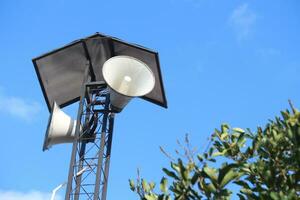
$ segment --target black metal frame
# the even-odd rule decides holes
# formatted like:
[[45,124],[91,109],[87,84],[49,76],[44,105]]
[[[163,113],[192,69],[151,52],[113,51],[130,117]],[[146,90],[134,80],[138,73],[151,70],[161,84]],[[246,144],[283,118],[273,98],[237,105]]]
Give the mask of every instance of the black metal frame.
[[[155,54],[155,58],[158,66],[157,70],[159,79],[160,83],[161,81],[162,96],[163,100],[162,102],[149,98],[145,96],[141,97],[143,99],[163,107],[167,109],[167,102],[164,88],[159,60],[158,52],[154,51],[150,49],[137,44],[129,43],[125,42],[120,39],[113,37],[101,33],[97,33],[88,37],[78,40],[74,41],[67,45],[32,59],[33,64],[44,96],[49,111],[51,110],[51,106],[45,89],[42,82],[41,77],[36,61],[37,60],[67,48],[71,47],[80,43],[82,43],[87,61],[89,61],[89,66],[91,74],[92,79],[93,81],[95,79],[95,75],[93,71],[92,64],[90,59],[90,55],[86,46],[86,40],[89,39],[100,37],[104,38],[108,38],[111,40],[111,44],[114,41],[126,45]],[[80,100],[80,96],[70,100],[59,106],[62,108],[76,102]]]
[[113,132],[114,112],[110,108],[109,94],[107,89],[107,85],[103,82],[87,82],[82,89],[82,95],[79,106],[76,128],[76,140],[74,141],[70,165],[68,181],[66,192],[65,200],[77,200],[82,199],[89,200],[87,199],[96,200],[106,200],[107,187],[109,171],[109,167]]

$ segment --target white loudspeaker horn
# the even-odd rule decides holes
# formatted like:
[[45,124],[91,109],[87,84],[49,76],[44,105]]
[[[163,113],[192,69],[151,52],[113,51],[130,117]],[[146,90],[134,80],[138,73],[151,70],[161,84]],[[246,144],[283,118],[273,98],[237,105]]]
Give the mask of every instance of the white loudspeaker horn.
[[143,96],[147,94],[153,90],[155,83],[155,78],[153,73],[147,65],[141,61],[133,57],[127,56],[116,56],[107,60],[104,64],[102,69],[103,77],[106,82],[110,88],[110,99],[113,109],[119,112],[127,105],[131,98],[136,97]]
[[49,120],[46,133],[45,136],[43,148],[43,151],[50,148],[53,145],[61,143],[71,143],[74,141],[75,137],[76,120],[72,120],[70,116],[69,116],[60,109],[58,105],[57,105],[55,101],[54,103],[51,114]]

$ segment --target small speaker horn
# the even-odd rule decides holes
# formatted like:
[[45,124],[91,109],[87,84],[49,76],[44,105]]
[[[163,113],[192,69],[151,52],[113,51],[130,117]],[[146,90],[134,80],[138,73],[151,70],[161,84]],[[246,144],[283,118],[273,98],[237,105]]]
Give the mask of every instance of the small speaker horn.
[[103,75],[104,79],[110,88],[110,99],[112,108],[117,112],[121,111],[133,97],[138,97],[143,96],[147,94],[153,90],[155,83],[155,78],[153,73],[149,67],[143,62],[133,57],[127,56],[116,56],[109,59],[104,63],[102,70]]
[[51,115],[50,115],[48,124],[45,136],[43,147],[43,151],[50,148],[53,145],[63,143],[71,143],[73,142],[75,138],[76,120],[72,120],[70,116],[69,116],[60,109],[58,105],[54,102],[52,109]]

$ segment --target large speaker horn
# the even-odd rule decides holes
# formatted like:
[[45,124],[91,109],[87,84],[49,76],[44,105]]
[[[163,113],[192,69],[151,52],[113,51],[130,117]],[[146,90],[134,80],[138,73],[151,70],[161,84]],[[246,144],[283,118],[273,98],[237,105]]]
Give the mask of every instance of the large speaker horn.
[[61,143],[71,143],[74,141],[75,137],[76,120],[72,120],[70,116],[69,116],[60,109],[58,105],[54,102],[48,124],[43,146],[43,151],[50,148],[53,145]]
[[119,112],[127,105],[131,98],[136,97],[143,96],[147,94],[153,90],[155,83],[155,78],[153,73],[147,65],[141,61],[133,57],[127,56],[116,56],[107,60],[104,64],[102,69],[103,77],[106,82],[110,88],[110,99],[113,109]]

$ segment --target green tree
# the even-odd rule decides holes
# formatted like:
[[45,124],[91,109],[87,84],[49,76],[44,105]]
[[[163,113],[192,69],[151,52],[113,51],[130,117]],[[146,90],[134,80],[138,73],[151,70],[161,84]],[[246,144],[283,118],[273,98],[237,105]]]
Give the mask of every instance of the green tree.
[[185,141],[185,145],[182,145],[184,156],[178,156],[179,158],[171,161],[169,168],[162,168],[167,177],[163,177],[159,185],[159,189],[155,187],[155,183],[147,181],[138,177],[137,181],[129,180],[131,190],[137,193],[141,200],[191,200],[208,199],[225,200],[230,199],[233,193],[229,188],[233,185],[237,185],[240,190],[234,192],[242,200],[246,199],[255,200],[265,199],[280,200],[293,200],[300,199],[300,121],[300,112],[291,105],[292,113],[288,110],[281,112],[282,118],[277,117],[269,122],[264,128],[258,127],[255,133],[248,129],[244,130],[240,128],[232,128],[226,124],[222,124],[220,130],[216,129],[212,135],[210,143],[207,149],[204,153],[196,155],[191,149],[187,136]]

